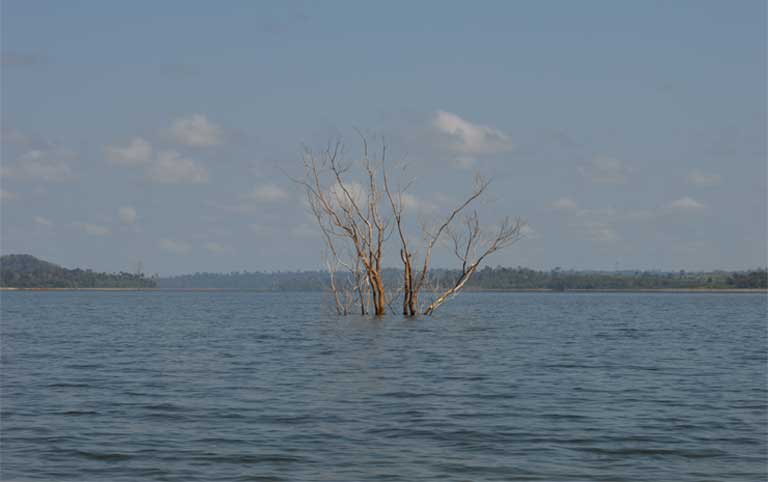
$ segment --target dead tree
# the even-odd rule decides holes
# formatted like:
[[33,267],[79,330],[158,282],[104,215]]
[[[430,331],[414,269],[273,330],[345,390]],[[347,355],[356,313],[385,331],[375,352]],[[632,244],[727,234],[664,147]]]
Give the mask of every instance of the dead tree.
[[[336,239],[343,238],[351,244],[355,257],[355,262],[359,262],[368,288],[358,290],[361,313],[366,314],[369,301],[375,315],[384,315],[387,304],[382,269],[383,246],[387,230],[388,222],[380,213],[381,195],[378,190],[377,168],[368,157],[367,142],[364,141],[364,155],[362,164],[365,174],[367,187],[346,178],[352,166],[341,161],[342,145],[338,142],[322,151],[319,160],[310,150],[305,153],[305,176],[300,182],[305,186],[308,202],[324,236],[326,246],[331,247]],[[331,249],[334,256],[338,261],[338,251]],[[355,283],[359,289],[361,284]]]
[[409,186],[397,189],[394,193],[390,186],[389,176],[387,172],[387,167],[383,164],[386,160],[386,147],[382,147],[382,176],[385,192],[392,212],[395,228],[398,234],[401,246],[400,251],[400,258],[403,264],[402,305],[402,314],[408,316],[414,316],[416,313],[416,298],[414,298],[414,281],[412,259],[412,255],[409,246],[408,240],[403,223],[403,197]]
[[475,210],[463,220],[464,230],[449,229],[448,234],[452,241],[454,253],[461,262],[461,271],[454,284],[438,295],[427,307],[424,311],[424,315],[431,315],[439,306],[462,290],[484,259],[489,255],[498,250],[509,246],[521,238],[521,230],[524,224],[520,219],[513,221],[506,217],[496,230],[489,236],[485,236],[480,226],[479,217]]
[[[408,316],[423,314],[430,315],[447,300],[461,291],[482,262],[491,254],[512,244],[521,237],[522,221],[505,219],[494,233],[488,235],[481,228],[477,210],[465,214],[490,185],[488,180],[476,174],[473,190],[437,225],[422,228],[423,240],[421,257],[409,239],[405,218],[404,198],[410,185],[394,185],[388,171],[386,145],[382,145],[380,161],[369,160],[368,141],[361,135],[363,150],[362,168],[365,185],[350,179],[352,165],[341,160],[342,151],[340,141],[322,151],[319,158],[307,150],[304,163],[305,175],[300,182],[304,185],[310,207],[317,221],[330,255],[335,261],[330,263],[331,287],[338,313],[346,314],[337,282],[336,271],[341,265],[353,274],[355,290],[361,313],[366,314],[370,303],[375,315],[383,315],[386,308],[402,295],[402,314]],[[461,272],[456,281],[445,289],[436,291],[430,285],[430,265],[434,249],[447,237],[453,242],[454,253],[461,263]],[[399,254],[403,269],[402,287],[390,294],[385,291],[382,269],[383,245],[389,235],[390,219],[400,245]],[[354,264],[342,261],[336,243],[341,240],[347,242],[353,253]],[[419,302],[422,290],[436,293],[436,298],[424,306]],[[382,215],[382,207],[391,213],[391,218]],[[454,228],[462,220],[462,231]],[[386,205],[382,206],[382,196],[386,196]]]
[[[449,234],[452,225],[458,216],[483,194],[489,185],[489,181],[476,174],[473,189],[462,202],[447,215],[441,223],[432,228],[423,226],[424,252],[419,268],[414,268],[414,254],[408,241],[403,223],[403,196],[407,188],[393,191],[385,165],[382,176],[385,190],[391,207],[395,226],[401,243],[400,256],[403,267],[403,315],[414,316],[420,312],[419,298],[421,291],[427,286],[432,255],[434,249],[444,235]],[[424,310],[424,314],[430,314],[447,299],[460,291],[474,272],[481,261],[489,254],[516,241],[520,235],[521,221],[511,226],[505,221],[505,230],[496,242],[488,246],[491,250],[482,254],[474,265],[464,256],[462,282],[442,294]],[[478,234],[467,239],[467,254],[475,251],[481,241]],[[479,217],[475,211],[472,217],[479,232]]]

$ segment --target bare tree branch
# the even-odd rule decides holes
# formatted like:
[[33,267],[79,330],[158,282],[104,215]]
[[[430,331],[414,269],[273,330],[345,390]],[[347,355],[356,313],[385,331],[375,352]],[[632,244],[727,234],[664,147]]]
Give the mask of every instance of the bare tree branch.
[[[489,186],[490,181],[476,173],[472,191],[433,228],[422,226],[423,240],[422,255],[417,271],[415,259],[418,255],[409,241],[405,221],[405,196],[412,182],[393,184],[387,159],[387,144],[382,142],[379,160],[370,159],[368,139],[357,129],[361,142],[363,155],[359,165],[364,184],[348,180],[354,164],[343,160],[343,145],[339,139],[331,143],[317,156],[308,149],[304,151],[304,178],[294,180],[304,187],[309,207],[319,227],[327,252],[326,264],[337,313],[348,314],[353,303],[358,303],[362,314],[366,314],[371,306],[375,315],[383,315],[387,306],[391,311],[395,301],[402,300],[402,313],[407,316],[432,313],[448,299],[460,292],[482,261],[491,254],[512,244],[521,237],[522,221],[505,219],[494,233],[488,235],[481,229],[480,218],[476,209],[465,214]],[[461,264],[461,274],[446,290],[436,287],[430,273],[430,265],[434,249],[445,235],[450,239],[453,252]],[[385,287],[382,271],[385,244],[396,231],[400,246],[399,257],[403,267],[402,287]],[[423,310],[418,296],[425,289],[439,293]],[[349,274],[341,284],[338,274],[339,268],[345,269]],[[383,215],[382,208],[390,215]]]

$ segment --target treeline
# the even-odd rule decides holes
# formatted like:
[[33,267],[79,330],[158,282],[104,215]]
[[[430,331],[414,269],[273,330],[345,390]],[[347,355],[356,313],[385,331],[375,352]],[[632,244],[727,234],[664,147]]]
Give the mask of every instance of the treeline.
[[[175,289],[223,289],[269,291],[318,291],[326,289],[329,279],[328,273],[320,271],[276,272],[269,273],[261,272],[201,273],[159,278],[124,272],[116,273],[102,273],[79,269],[68,269],[28,255],[7,255],[0,257],[0,286],[20,288],[148,288]],[[623,271],[619,272],[562,270],[540,271],[526,268],[486,267],[477,271],[466,287],[471,290],[510,290],[543,289],[556,291],[579,290],[707,289],[768,289],[768,271],[764,268],[741,272],[714,271],[705,273],[693,272]],[[430,272],[430,287],[443,287],[455,281],[459,273],[455,271],[437,269]],[[382,270],[386,285],[396,286],[402,277],[402,272],[396,269]],[[341,274],[338,282],[345,282]]]
[[[557,291],[578,290],[634,290],[657,289],[768,289],[768,273],[765,268],[746,272],[731,272],[719,271],[706,273],[639,271],[605,272],[601,271],[576,271],[556,269],[549,271],[539,271],[526,268],[485,267],[477,272],[467,285],[467,289],[482,290],[509,290],[544,289]],[[158,279],[158,287],[170,289],[231,289],[277,291],[313,291],[325,289],[328,284],[328,273],[320,271],[265,273],[259,272],[199,273]],[[430,285],[434,287],[447,285],[454,282],[459,273],[455,271],[438,269],[430,272]],[[385,269],[383,274],[386,284],[396,285],[402,274],[398,269]],[[340,275],[340,282],[344,282],[344,275]]]
[[768,270],[764,269],[760,270],[756,270],[743,273],[735,273],[730,276],[728,280],[729,285],[735,288],[762,288],[764,289],[768,287]]
[[[158,287],[162,289],[221,289],[271,291],[323,291],[329,286],[330,276],[327,271],[308,271],[282,272],[281,271],[268,273],[262,272],[235,271],[228,273],[219,273],[201,272],[190,274],[158,278]],[[402,271],[391,268],[384,268],[382,273],[386,286],[394,285],[403,278]],[[337,282],[341,285],[351,282],[351,274],[340,271],[337,275]]]
[[623,271],[619,272],[554,270],[550,271],[539,271],[523,268],[486,267],[476,273],[469,286],[476,289],[548,289],[556,291],[577,290],[602,290],[689,289],[768,289],[768,271],[761,269],[745,272],[692,272]]
[[0,257],[0,286],[18,288],[153,288],[157,286],[154,279],[148,278],[143,275],[124,272],[114,273],[103,273],[79,269],[68,269],[23,253],[22,255],[7,255]]
[[281,272],[270,273],[241,271],[243,272],[217,273],[200,272],[192,274],[158,278],[158,287],[162,289],[223,289],[269,291],[318,291],[324,289],[328,280],[328,273],[319,271]]

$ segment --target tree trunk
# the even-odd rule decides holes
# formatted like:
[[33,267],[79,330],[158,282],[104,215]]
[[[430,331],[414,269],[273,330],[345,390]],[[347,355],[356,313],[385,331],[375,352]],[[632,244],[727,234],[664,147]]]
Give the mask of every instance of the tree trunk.
[[386,303],[383,283],[381,279],[380,273],[373,271],[369,272],[369,280],[372,292],[374,313],[377,317],[386,314]]
[[401,258],[403,262],[404,271],[403,294],[403,316],[416,316],[414,294],[413,273],[410,253],[404,250],[401,250]]

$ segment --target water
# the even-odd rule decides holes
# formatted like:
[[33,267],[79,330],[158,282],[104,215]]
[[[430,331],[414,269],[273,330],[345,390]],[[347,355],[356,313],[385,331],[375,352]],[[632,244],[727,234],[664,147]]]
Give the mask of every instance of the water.
[[247,481],[251,480],[364,481],[520,480],[553,481],[766,481],[767,398],[766,299],[765,295],[696,294],[465,294],[434,317],[420,320],[337,318],[324,312],[320,294],[93,292],[7,292],[2,294],[2,435],[0,473],[1,480],[90,481]]

